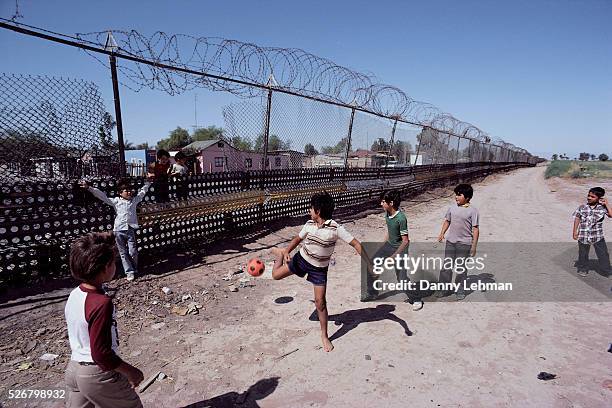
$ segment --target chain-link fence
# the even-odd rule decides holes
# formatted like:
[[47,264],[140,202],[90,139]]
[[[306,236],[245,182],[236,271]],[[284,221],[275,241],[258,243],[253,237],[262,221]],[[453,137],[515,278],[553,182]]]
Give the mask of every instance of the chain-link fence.
[[[203,86],[249,97],[223,108],[224,130],[220,138],[195,142],[181,149],[192,159],[191,174],[155,183],[139,207],[138,246],[144,263],[154,255],[228,236],[245,236],[265,229],[273,222],[307,214],[311,194],[325,189],[334,196],[338,208],[352,209],[376,201],[384,189],[397,188],[408,198],[433,187],[469,180],[495,172],[535,164],[537,159],[521,148],[502,142],[494,143],[475,127],[438,112],[431,105],[411,103],[398,90],[369,83],[366,94],[357,91],[353,103],[344,103],[350,93],[347,84],[365,85],[370,79],[336,67],[332,71],[345,76],[334,85],[327,68],[318,74],[320,83],[305,82],[301,95],[295,87],[278,85],[271,75],[267,86],[244,84],[229,86],[234,77],[212,78],[206,73],[175,67],[164,67],[159,62],[138,59],[132,54],[123,56],[138,69],[119,68],[128,78],[156,88],[167,77],[169,93],[188,87]],[[67,275],[67,251],[73,239],[86,232],[112,229],[113,210],[77,187],[77,180],[84,177],[110,196],[116,196],[117,178],[128,175],[135,188],[143,185],[147,165],[125,166],[121,144],[112,138],[113,117],[107,113],[95,84],[76,80],[1,74],[0,85],[0,284],[31,282],[41,278]],[[404,116],[390,113],[391,107],[401,108]]]
[[108,121],[112,120],[105,110],[98,88],[93,83],[70,79],[39,76],[10,75],[3,72],[0,76],[0,181],[10,184],[19,181],[29,180],[33,181],[62,179],[67,180],[89,175],[91,176],[118,175],[118,145],[113,142]]

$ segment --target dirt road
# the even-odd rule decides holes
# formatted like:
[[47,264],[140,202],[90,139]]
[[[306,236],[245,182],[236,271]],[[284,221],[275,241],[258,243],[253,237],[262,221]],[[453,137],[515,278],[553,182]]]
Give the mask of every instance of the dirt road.
[[[121,354],[138,361],[148,376],[161,368],[170,378],[156,382],[141,396],[146,407],[209,406],[290,407],[408,407],[612,407],[612,354],[606,351],[612,339],[612,311],[608,302],[486,303],[454,302],[428,302],[422,310],[414,313],[406,303],[359,303],[359,259],[348,245],[339,244],[329,273],[328,308],[337,324],[330,326],[335,348],[330,354],[321,351],[318,323],[309,319],[314,309],[311,285],[294,276],[279,282],[258,279],[254,288],[239,289],[237,293],[227,292],[197,316],[157,318],[166,325],[161,329],[143,325],[121,345]],[[490,177],[475,186],[473,205],[480,209],[482,241],[509,242],[570,242],[571,213],[586,194],[585,184],[543,180],[543,166]],[[154,285],[182,285],[183,292],[208,280],[227,286],[220,277],[237,263],[264,252],[262,248],[285,243],[300,230],[291,226],[248,245],[252,252],[227,251],[206,257],[207,265],[156,279]],[[453,201],[448,191],[431,192],[426,203],[404,202],[412,241],[431,241],[437,236],[446,207]],[[381,213],[343,223],[361,241],[382,240],[386,227]],[[558,374],[555,380],[542,381],[535,378],[542,371]],[[62,385],[60,374],[50,377],[48,384]],[[612,223],[606,223],[606,235],[612,239]],[[129,316],[141,313],[127,310]],[[151,299],[142,302],[143,310]],[[406,336],[406,326],[413,335]]]

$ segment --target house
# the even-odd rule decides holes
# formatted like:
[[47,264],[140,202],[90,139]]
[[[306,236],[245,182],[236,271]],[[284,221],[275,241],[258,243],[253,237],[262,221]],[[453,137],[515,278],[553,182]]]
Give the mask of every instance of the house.
[[[232,171],[240,171],[261,170],[264,168],[263,161],[263,153],[259,152],[243,151],[235,148],[225,140],[213,139],[214,140],[198,141],[194,142],[184,147],[182,151],[187,154],[196,156],[198,162],[197,169],[197,173]],[[267,168],[271,170],[302,167],[302,159],[305,155],[299,152],[290,150],[280,150],[267,153]]]

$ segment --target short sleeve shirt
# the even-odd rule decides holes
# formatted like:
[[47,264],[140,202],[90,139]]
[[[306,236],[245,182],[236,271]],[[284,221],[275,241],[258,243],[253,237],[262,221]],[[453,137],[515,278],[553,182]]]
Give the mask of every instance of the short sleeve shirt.
[[445,218],[450,224],[446,238],[448,242],[453,243],[472,244],[473,238],[473,227],[478,227],[479,223],[479,213],[477,209],[471,206],[466,207],[454,205],[449,208],[446,213]]
[[397,248],[401,245],[402,241],[402,236],[405,236],[409,234],[408,229],[407,219],[405,213],[399,210],[398,210],[391,216],[387,213],[385,217],[388,233],[388,243],[393,247]]
[[576,209],[573,214],[574,217],[579,219],[580,221],[578,233],[578,241],[585,244],[595,243],[603,239],[604,239],[603,226],[604,217],[608,215],[606,207],[601,204],[598,204],[592,207],[587,204],[583,204]]
[[309,220],[300,231],[299,236],[303,241],[300,253],[304,259],[312,265],[318,267],[327,267],[334,250],[336,241],[340,239],[348,243],[350,243],[354,238],[343,226],[332,220],[327,220],[319,227],[313,220]]

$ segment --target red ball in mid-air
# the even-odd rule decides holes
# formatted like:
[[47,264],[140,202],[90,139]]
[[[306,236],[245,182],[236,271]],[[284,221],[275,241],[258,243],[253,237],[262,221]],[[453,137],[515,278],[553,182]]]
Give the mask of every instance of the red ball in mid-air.
[[265,266],[263,262],[258,258],[253,258],[248,261],[247,266],[247,272],[251,275],[255,277],[261,276],[264,272],[265,270]]

